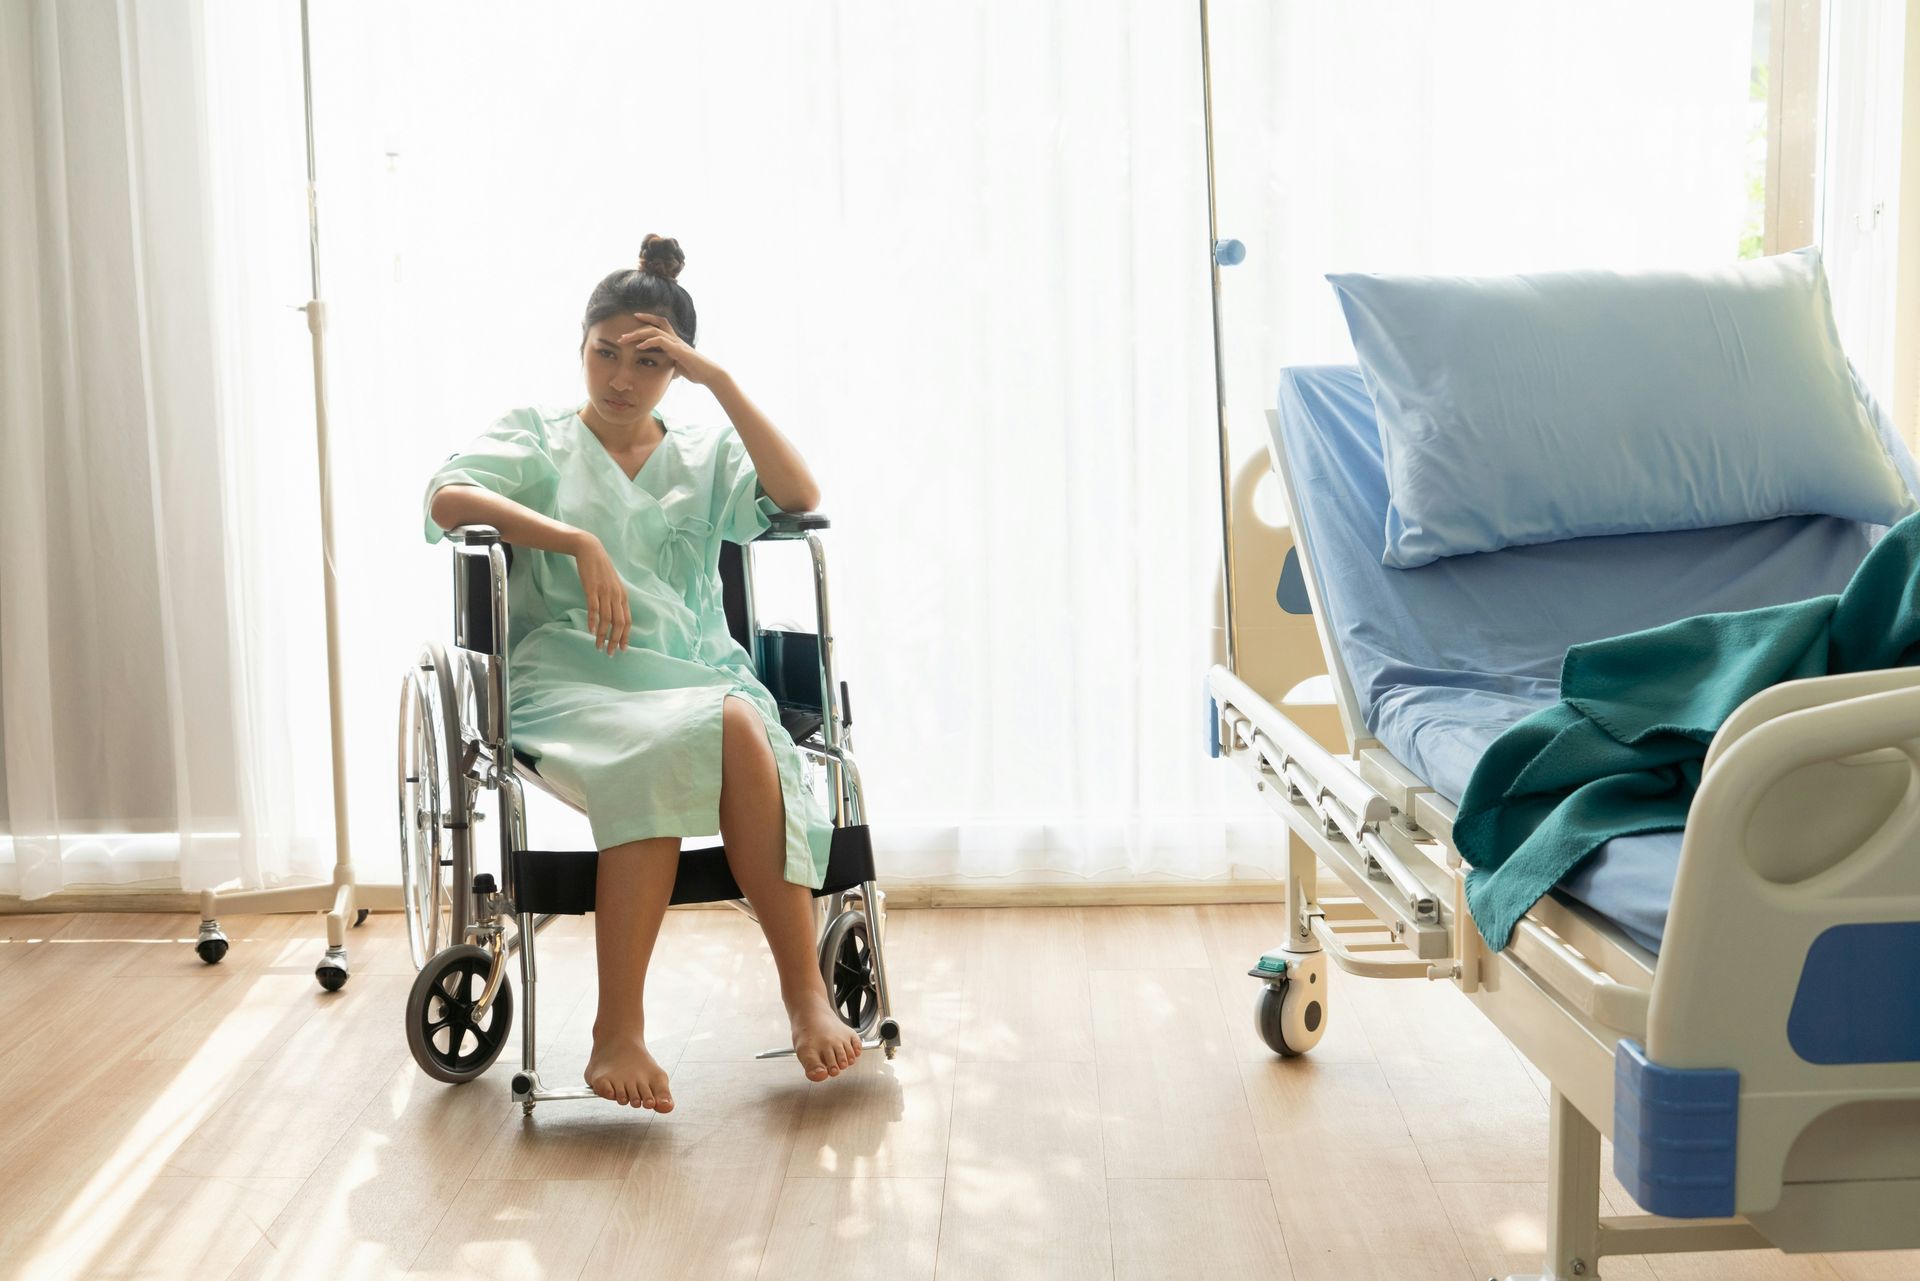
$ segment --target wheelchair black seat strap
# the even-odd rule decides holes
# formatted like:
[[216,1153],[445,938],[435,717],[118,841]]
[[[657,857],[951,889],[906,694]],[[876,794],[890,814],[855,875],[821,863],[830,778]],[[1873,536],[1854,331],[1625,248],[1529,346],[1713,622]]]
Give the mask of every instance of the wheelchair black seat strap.
[[[584,914],[594,909],[599,851],[547,851],[519,850],[512,853],[516,909],[537,914]],[[737,900],[743,897],[727,863],[723,846],[682,850],[670,903],[676,905]],[[851,889],[876,878],[869,829],[861,825],[835,829],[824,884],[813,893],[818,897]]]

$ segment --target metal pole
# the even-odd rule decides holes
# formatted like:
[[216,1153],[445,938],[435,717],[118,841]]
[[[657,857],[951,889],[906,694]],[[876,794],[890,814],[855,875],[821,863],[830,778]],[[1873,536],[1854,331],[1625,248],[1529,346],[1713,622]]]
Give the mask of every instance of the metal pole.
[[1223,595],[1226,617],[1226,667],[1237,674],[1238,639],[1232,528],[1232,464],[1227,419],[1221,308],[1220,271],[1215,179],[1208,0],[1199,0],[1201,63],[1205,135],[1209,262],[1212,306],[1212,330],[1215,371],[1223,553]]
[[336,854],[335,885],[352,885],[348,819],[337,584],[335,569],[327,400],[324,355],[325,305],[321,298],[317,197],[317,170],[314,123],[308,2],[301,0],[302,61],[307,161],[311,299],[305,307],[312,341],[321,534],[331,736]]
[[[310,334],[313,365],[330,722],[336,857],[331,883],[232,892],[202,891],[199,954],[211,964],[225,954],[228,940],[219,928],[218,915],[223,906],[231,911],[257,913],[326,911],[327,949],[315,972],[322,986],[334,992],[348,980],[346,932],[367,910],[355,907],[359,891],[355,883],[350,854],[337,582],[335,572],[324,336],[326,319],[320,280],[310,29],[307,0],[300,0],[301,42],[308,173],[307,191],[311,285],[310,301],[304,306]],[[372,892],[385,908],[400,906],[390,891],[377,885]]]
[[310,258],[311,298],[319,299],[321,295],[317,209],[316,149],[314,135],[312,85],[308,5],[307,0],[301,0],[302,69],[305,118],[305,137],[307,156],[307,197],[310,232],[309,244]]

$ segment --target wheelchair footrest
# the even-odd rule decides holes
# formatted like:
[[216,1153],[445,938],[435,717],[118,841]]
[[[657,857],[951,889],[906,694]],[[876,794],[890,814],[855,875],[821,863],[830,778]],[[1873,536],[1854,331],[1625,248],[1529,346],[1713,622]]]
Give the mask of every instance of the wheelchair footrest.
[[[594,910],[599,851],[548,851],[518,850],[512,853],[516,909],[537,914],[583,914]],[[671,905],[737,900],[744,897],[731,872],[722,846],[681,851]],[[849,889],[876,878],[868,827],[863,825],[834,829],[826,875],[822,887],[813,891],[816,897]]]

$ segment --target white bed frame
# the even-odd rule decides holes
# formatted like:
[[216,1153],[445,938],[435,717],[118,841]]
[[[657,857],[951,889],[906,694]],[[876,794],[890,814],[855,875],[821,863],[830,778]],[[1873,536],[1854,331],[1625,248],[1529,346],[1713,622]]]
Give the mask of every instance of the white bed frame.
[[[1337,645],[1332,643],[1310,549],[1298,530],[1261,521],[1251,497],[1266,468],[1256,459],[1235,479],[1232,518],[1241,675],[1216,665],[1208,675],[1221,754],[1238,763],[1291,830],[1287,899],[1290,936],[1272,957],[1287,961],[1288,1048],[1308,1050],[1326,1024],[1307,1032],[1298,1015],[1306,980],[1325,1002],[1328,960],[1353,975],[1453,982],[1552,1083],[1547,1254],[1540,1281],[1582,1281],[1598,1275],[1602,1256],[1776,1247],[1791,1252],[1920,1248],[1920,1062],[1816,1066],[1788,1043],[1788,1016],[1809,946],[1826,928],[1855,922],[1920,922],[1920,670],[1881,671],[1798,681],[1768,689],[1742,705],[1714,739],[1683,843],[1675,892],[1658,960],[1602,917],[1549,897],[1533,908],[1502,953],[1487,950],[1466,909],[1463,866],[1450,838],[1455,809],[1368,735]],[[1615,1135],[1616,1047],[1627,1039],[1664,1069],[1731,1069],[1739,1072],[1733,1218],[1691,1219],[1599,1215],[1601,1137]],[[1299,554],[1312,618],[1283,613],[1273,591],[1289,549]],[[1332,708],[1300,704],[1300,686],[1322,672],[1331,678]],[[1300,511],[1282,450],[1270,451],[1291,514]],[[1321,864],[1345,884],[1347,897],[1322,900],[1316,887]]]

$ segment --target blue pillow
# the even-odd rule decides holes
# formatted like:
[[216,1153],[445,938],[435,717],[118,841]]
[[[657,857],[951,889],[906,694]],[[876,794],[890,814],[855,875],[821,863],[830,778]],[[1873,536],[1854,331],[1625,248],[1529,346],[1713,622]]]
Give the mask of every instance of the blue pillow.
[[1328,276],[1339,296],[1378,418],[1390,492],[1383,564],[1410,569],[1449,556],[1592,535],[1679,530],[1814,513],[1890,525],[1916,508],[1851,383],[1817,250],[1810,250],[1695,272],[1572,272],[1480,278],[1343,274]]

